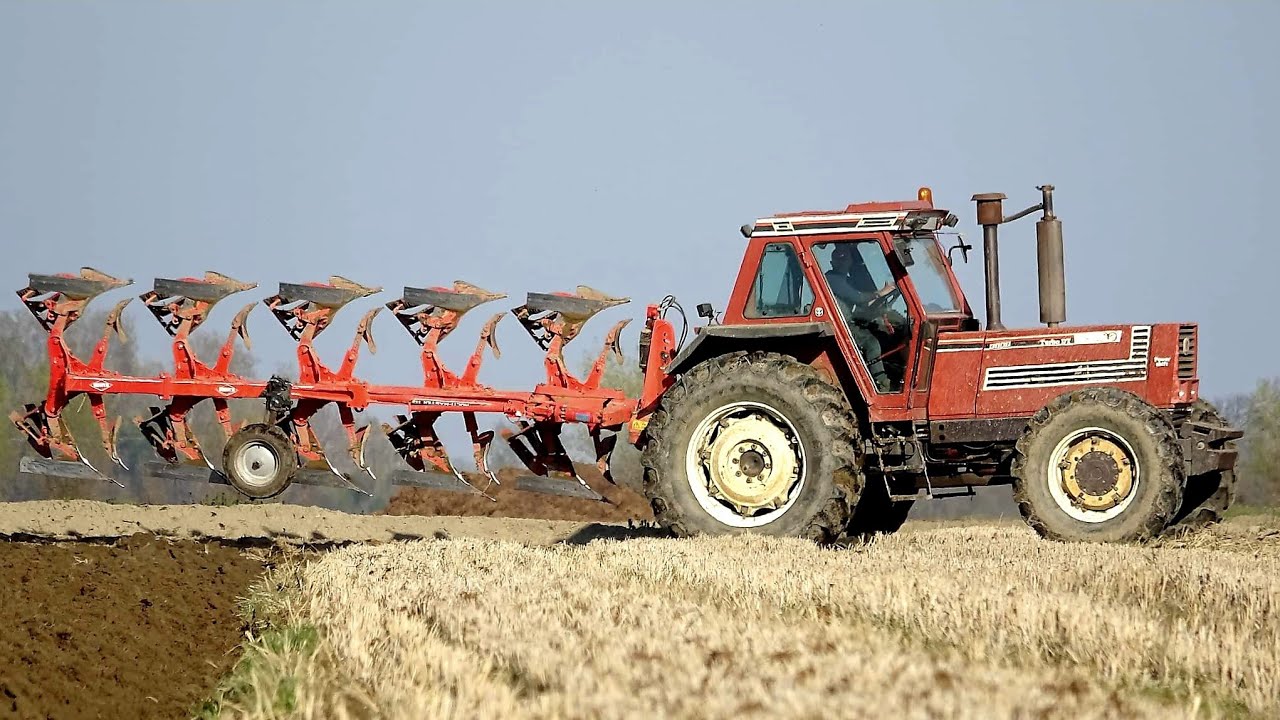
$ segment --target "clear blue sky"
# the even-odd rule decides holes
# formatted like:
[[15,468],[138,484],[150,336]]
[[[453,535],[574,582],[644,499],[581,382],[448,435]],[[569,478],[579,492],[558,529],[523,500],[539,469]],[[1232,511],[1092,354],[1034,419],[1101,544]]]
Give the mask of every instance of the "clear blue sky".
[[[851,201],[908,198],[924,183],[962,218],[960,229],[976,242],[971,193],[1005,191],[1012,211],[1036,201],[1036,184],[1054,182],[1067,245],[1069,322],[1199,321],[1202,328],[1203,390],[1211,396],[1251,389],[1258,377],[1275,375],[1280,344],[1273,326],[1277,243],[1270,213],[1276,188],[1280,4],[1272,2],[645,3],[203,2],[46,2],[0,1],[0,235],[7,249],[0,285],[20,289],[28,271],[59,272],[90,265],[140,281],[216,270],[262,284],[262,298],[279,282],[322,279],[332,272],[390,289],[467,280],[513,296],[589,284],[635,301],[596,320],[574,347],[584,351],[616,318],[636,318],[624,339],[633,349],[644,306],[674,292],[689,309],[702,300],[723,306],[741,255],[740,224],[775,211],[842,207]],[[1025,221],[1004,231],[1003,276],[1006,324],[1036,323],[1033,223]],[[416,382],[419,369],[412,341],[385,316],[377,325],[381,352],[361,365],[371,381]],[[494,384],[527,386],[541,377],[537,350],[509,318],[499,332],[506,354],[482,375]],[[263,307],[250,320],[266,370],[291,361],[291,345]],[[135,334],[155,357],[164,357],[163,332],[134,306]],[[464,358],[486,313],[478,312],[448,343],[450,357]],[[320,344],[335,359],[360,314],[354,307]],[[980,254],[961,276],[974,307],[983,306]],[[239,303],[227,302],[208,326],[224,328]]]

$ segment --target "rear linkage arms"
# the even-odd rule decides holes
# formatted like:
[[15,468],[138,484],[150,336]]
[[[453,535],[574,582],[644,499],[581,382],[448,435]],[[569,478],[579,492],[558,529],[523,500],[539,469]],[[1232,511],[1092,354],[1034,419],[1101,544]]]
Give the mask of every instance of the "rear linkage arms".
[[[256,302],[237,312],[216,359],[210,364],[197,357],[189,338],[222,298],[257,287],[210,271],[202,278],[156,279],[154,288],[139,297],[172,338],[173,372],[145,378],[123,374],[104,368],[111,333],[127,341],[119,322],[129,298],[115,305],[88,361],[80,360],[68,346],[63,335],[96,296],[133,283],[86,267],[77,275],[29,275],[29,286],[17,293],[48,334],[49,390],[42,404],[30,404],[9,416],[44,460],[24,458],[23,472],[91,478],[103,475],[82,455],[61,415],[76,396],[85,396],[101,429],[103,446],[111,460],[125,467],[116,448],[121,419],[107,420],[105,394],[149,394],[168,402],[136,420],[142,433],[164,462],[147,464],[147,475],[228,482],[252,496],[253,489],[210,461],[187,422],[189,412],[205,399],[211,400],[225,441],[249,428],[232,423],[229,399],[263,399],[267,425],[284,435],[298,462],[281,464],[297,482],[360,489],[328,459],[310,421],[326,405],[334,403],[347,436],[349,456],[356,468],[376,479],[364,456],[369,426],[356,428],[354,414],[373,404],[406,406],[409,413],[382,427],[395,450],[414,471],[397,471],[391,480],[396,484],[474,491],[483,494],[498,480],[486,462],[493,431],[480,432],[477,413],[500,413],[517,423],[517,431],[502,434],[531,472],[544,477],[558,475],[577,480],[575,485],[534,480],[520,485],[521,489],[603,499],[579,477],[559,438],[563,423],[585,423],[593,441],[599,468],[606,478],[617,431],[634,416],[635,403],[621,392],[600,387],[609,354],[622,358],[618,340],[629,319],[614,324],[586,379],[579,380],[567,369],[562,351],[595,313],[628,302],[579,285],[576,293],[530,293],[525,304],[511,311],[545,353],[546,381],[531,392],[498,391],[477,381],[486,347],[499,357],[495,330],[504,313],[489,317],[462,374],[451,373],[438,354],[438,346],[476,306],[507,297],[458,280],[451,287],[405,288],[403,296],[385,305],[421,347],[422,386],[371,385],[353,376],[362,343],[376,352],[371,326],[382,307],[373,308],[360,319],[353,341],[335,371],[321,361],[312,343],[347,303],[382,292],[334,275],[328,283],[280,284],[279,292],[263,301],[297,343],[298,381],[246,379],[230,371],[237,336],[250,347],[246,321]],[[452,464],[433,425],[446,412],[460,412],[471,439],[475,464],[489,484],[476,490]]]

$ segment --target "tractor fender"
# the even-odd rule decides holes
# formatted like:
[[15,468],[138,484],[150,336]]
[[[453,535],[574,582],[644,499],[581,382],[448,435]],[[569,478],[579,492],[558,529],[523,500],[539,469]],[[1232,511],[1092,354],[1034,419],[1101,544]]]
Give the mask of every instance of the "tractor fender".
[[815,339],[833,337],[831,326],[825,322],[788,322],[733,325],[707,325],[698,331],[692,341],[685,345],[663,370],[668,375],[674,375],[685,371],[708,358],[743,349],[756,349],[765,344],[776,345],[778,340],[805,338]]

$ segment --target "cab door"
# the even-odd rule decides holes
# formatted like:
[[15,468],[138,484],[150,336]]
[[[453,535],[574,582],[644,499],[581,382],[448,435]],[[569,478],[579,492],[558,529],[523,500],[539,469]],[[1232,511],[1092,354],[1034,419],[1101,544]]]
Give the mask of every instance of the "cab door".
[[871,410],[872,419],[878,421],[909,419],[911,415],[909,400],[917,366],[919,311],[910,302],[911,293],[904,289],[905,270],[888,252],[888,238],[882,233],[841,235],[808,244],[806,255],[820,292],[814,311],[815,315],[829,314],[840,346]]

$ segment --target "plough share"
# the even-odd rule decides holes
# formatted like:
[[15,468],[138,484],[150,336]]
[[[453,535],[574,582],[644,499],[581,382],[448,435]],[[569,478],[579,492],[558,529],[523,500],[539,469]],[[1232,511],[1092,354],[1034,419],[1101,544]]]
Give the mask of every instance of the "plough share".
[[[46,398],[9,416],[41,458],[23,458],[22,471],[33,474],[114,479],[91,464],[78,447],[62,416],[71,401],[83,395],[101,429],[102,445],[111,460],[127,470],[116,447],[122,419],[108,417],[106,395],[150,394],[166,402],[135,421],[162,461],[146,464],[147,476],[222,482],[255,499],[277,495],[293,482],[366,490],[332,464],[310,424],[318,411],[333,403],[346,434],[348,456],[358,471],[377,479],[364,454],[370,425],[357,426],[355,415],[373,405],[401,406],[406,412],[380,427],[411,470],[397,470],[390,478],[393,484],[482,493],[499,481],[486,460],[495,432],[480,429],[478,413],[502,414],[517,425],[503,434],[517,456],[536,476],[571,479],[573,483],[531,480],[524,489],[604,500],[577,473],[558,437],[565,423],[583,423],[594,442],[597,464],[606,477],[616,434],[633,418],[638,402],[600,384],[610,355],[623,359],[618,340],[629,319],[615,323],[585,380],[575,377],[565,364],[563,349],[598,312],[628,302],[580,285],[575,293],[533,293],[512,312],[545,353],[546,381],[530,391],[503,391],[480,383],[479,374],[486,352],[500,356],[495,331],[505,312],[485,321],[475,348],[460,374],[447,369],[438,352],[439,345],[475,307],[507,297],[459,280],[450,287],[405,287],[403,296],[384,305],[421,347],[423,381],[420,386],[377,385],[357,378],[354,371],[363,345],[376,352],[372,329],[382,305],[369,310],[359,321],[353,340],[335,370],[322,361],[313,343],[345,305],[382,292],[335,275],[326,283],[280,284],[278,293],[262,301],[297,343],[297,381],[275,376],[265,380],[242,377],[230,371],[237,338],[250,348],[247,319],[256,302],[237,311],[216,359],[199,359],[189,339],[220,300],[257,287],[211,271],[202,278],[159,279],[139,298],[170,336],[174,371],[151,377],[129,376],[104,368],[112,334],[126,341],[119,319],[131,298],[120,301],[107,316],[104,330],[87,361],[73,353],[64,335],[97,296],[133,283],[86,267],[79,274],[29,275],[29,285],[17,294],[46,331],[51,374]],[[453,465],[438,436],[435,423],[446,413],[461,413],[483,485],[475,485]],[[210,400],[225,441],[219,463],[208,457],[187,422],[192,409]],[[263,401],[262,421],[234,424],[228,401],[249,398]]]

